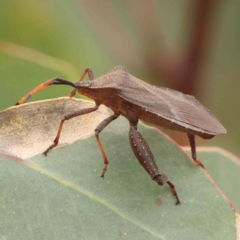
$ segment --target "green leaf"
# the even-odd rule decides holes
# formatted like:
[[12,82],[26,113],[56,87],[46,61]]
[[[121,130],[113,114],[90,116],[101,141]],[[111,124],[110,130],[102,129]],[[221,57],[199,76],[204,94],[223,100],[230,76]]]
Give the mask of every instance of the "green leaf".
[[[0,168],[1,205],[0,216],[0,239],[144,239],[237,239],[236,223],[239,217],[235,210],[231,208],[229,203],[212,183],[210,178],[204,170],[195,165],[183,151],[165,136],[154,129],[139,124],[139,130],[149,144],[152,150],[160,170],[164,172],[175,185],[182,204],[175,206],[175,199],[167,185],[159,186],[153,182],[138,162],[131,150],[128,138],[129,122],[121,117],[109,125],[100,135],[101,140],[109,160],[110,164],[104,180],[99,177],[102,171],[103,161],[94,136],[51,151],[47,157],[41,154],[24,160],[5,153],[1,155]],[[48,121],[40,125],[36,125],[35,129],[20,136],[20,129],[11,124],[12,132],[19,142],[14,141],[11,145],[22,144],[22,152],[39,140],[41,146],[49,147],[49,129],[45,124],[58,127],[58,122],[54,108],[50,108],[46,116]],[[27,129],[31,129],[31,125],[39,118],[37,109],[43,110],[47,101],[33,103],[35,111],[25,111],[31,104],[22,105],[0,112],[0,124],[9,111],[17,110],[24,118],[29,119],[29,125]],[[76,128],[73,134],[77,135],[85,131],[84,125],[79,124],[79,132]],[[39,134],[37,138],[31,138],[31,143],[26,144],[26,138],[34,133]],[[91,129],[85,129],[93,134],[97,124]],[[0,150],[8,153],[7,145],[5,141],[5,147]],[[59,142],[64,142],[64,135],[62,135]],[[85,122],[90,121],[85,114]],[[2,143],[4,136],[0,134]],[[64,126],[63,133],[68,129]],[[75,119],[81,122],[81,117]]]
[[232,202],[236,208],[240,211],[240,189],[239,185],[240,179],[240,159],[235,156],[227,151],[218,147],[198,147],[198,156],[201,161],[206,167],[207,171],[217,184],[224,193]]

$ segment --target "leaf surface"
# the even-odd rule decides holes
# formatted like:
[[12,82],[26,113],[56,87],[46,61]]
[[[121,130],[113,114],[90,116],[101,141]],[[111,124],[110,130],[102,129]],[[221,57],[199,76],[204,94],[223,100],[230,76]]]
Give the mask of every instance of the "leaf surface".
[[[128,138],[129,124],[125,119],[121,117],[105,128],[100,137],[110,163],[104,180],[99,178],[103,167],[103,161],[94,136],[91,136],[50,152],[47,157],[41,154],[26,159],[22,159],[5,154],[1,154],[0,169],[1,204],[0,221],[0,238],[7,239],[146,239],[236,239],[236,212],[214,185],[206,172],[194,164],[182,150],[165,136],[153,129],[139,123],[139,130],[149,144],[152,150],[160,170],[164,172],[175,185],[182,203],[179,207],[175,205],[175,199],[167,185],[159,186],[153,182],[138,162],[132,153]],[[49,130],[42,122],[33,132],[42,132],[42,138],[41,145],[48,147],[50,141],[47,134]],[[72,135],[77,135],[84,131],[94,133],[95,125],[91,130],[82,128],[75,129]],[[64,127],[60,142],[64,142],[64,132],[68,127]],[[27,144],[21,145],[21,141],[17,144],[22,147],[22,153]],[[40,108],[47,101],[37,102]],[[7,113],[10,109],[0,113],[1,118]],[[23,110],[27,106],[22,105],[15,108]],[[38,114],[31,114],[32,119],[38,118]],[[6,148],[1,148],[1,152],[7,152]],[[85,124],[89,115],[85,115]],[[47,120],[56,122],[56,118]],[[15,134],[20,133],[17,127]],[[31,140],[39,141],[39,137]],[[27,113],[21,110],[22,114]],[[18,143],[13,141],[13,145]]]
[[217,147],[199,147],[198,150],[198,156],[201,160],[206,168],[208,172],[224,193],[232,202],[239,212],[240,210],[240,189],[239,185],[240,181],[240,159],[235,156],[227,151],[221,148]]

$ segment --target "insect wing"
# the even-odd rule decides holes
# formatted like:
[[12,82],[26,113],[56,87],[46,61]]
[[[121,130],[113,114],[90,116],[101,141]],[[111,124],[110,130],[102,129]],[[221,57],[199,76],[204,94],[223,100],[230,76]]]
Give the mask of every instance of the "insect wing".
[[121,97],[130,102],[141,107],[147,111],[157,115],[168,120],[173,121],[180,126],[192,128],[192,129],[206,132],[206,133],[214,135],[227,133],[225,129],[212,113],[197,100],[192,96],[183,94],[183,93],[170,89],[162,87],[153,86],[147,83],[140,80],[129,74],[129,79],[125,85],[126,87],[122,88],[119,94]]

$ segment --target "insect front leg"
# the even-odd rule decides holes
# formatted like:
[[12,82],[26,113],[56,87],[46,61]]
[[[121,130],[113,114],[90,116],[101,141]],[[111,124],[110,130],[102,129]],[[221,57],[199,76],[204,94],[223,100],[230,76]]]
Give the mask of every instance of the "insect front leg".
[[195,163],[205,169],[204,165],[202,164],[200,160],[197,160],[196,153],[196,148],[195,139],[195,135],[187,133],[189,134],[187,134],[188,136],[191,148],[192,159],[193,159]]
[[52,149],[58,145],[59,140],[63,125],[65,121],[75,117],[79,116],[95,111],[99,108],[99,105],[96,104],[96,106],[91,108],[82,109],[73,113],[67,115],[63,117],[63,118],[60,123],[57,134],[53,142],[53,144],[48,147],[46,151],[44,151],[44,154],[47,155],[48,151]]
[[176,204],[180,204],[180,199],[179,201],[178,195],[174,186],[168,179],[167,176],[159,171],[157,166],[153,155],[147,143],[140,133],[137,130],[137,125],[133,126],[134,125],[130,125],[129,136],[131,146],[134,153],[139,162],[151,177],[157,184],[162,185],[166,183],[171,187],[172,192],[176,199]]
[[[84,78],[87,73],[88,73],[89,80],[94,80],[94,76],[93,72],[91,68],[86,68],[81,76],[79,80],[79,82],[83,81]],[[77,91],[76,87],[69,95],[69,97],[73,97],[76,93]]]
[[105,172],[107,171],[108,165],[109,163],[103,147],[99,137],[100,132],[110,123],[114,120],[120,116],[116,114],[115,114],[113,115],[112,115],[104,120],[99,124],[95,130],[95,134],[97,142],[103,157],[104,161],[104,167],[102,173],[100,177],[103,178],[104,178]]

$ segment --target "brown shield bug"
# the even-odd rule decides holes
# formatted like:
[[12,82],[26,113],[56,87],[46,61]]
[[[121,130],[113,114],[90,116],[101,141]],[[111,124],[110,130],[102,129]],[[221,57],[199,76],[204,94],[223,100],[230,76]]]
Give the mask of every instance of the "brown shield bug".
[[[80,82],[73,83],[63,79],[57,78],[51,79],[41,84],[19,100],[17,105],[25,102],[34,94],[38,91],[51,85],[69,85],[74,88],[69,97],[73,97],[77,92],[94,100],[95,107],[83,109],[67,115],[63,117],[60,123],[58,131],[53,143],[44,153],[45,154],[57,145],[59,140],[64,121],[85,114],[95,111],[103,104],[113,110],[113,115],[105,119],[96,127],[95,132],[96,139],[104,160],[104,166],[101,177],[103,178],[108,166],[108,160],[98,134],[110,123],[121,115],[128,119],[130,124],[129,137],[131,147],[137,159],[143,167],[155,182],[160,185],[167,183],[170,187],[176,199],[176,204],[180,203],[177,193],[174,186],[163,172],[160,172],[157,166],[152,153],[147,143],[137,129],[138,119],[143,120],[145,122],[166,128],[187,133],[190,143],[193,160],[199,165],[203,167],[202,163],[196,158],[195,134],[205,139],[210,139],[217,135],[226,133],[225,129],[212,113],[202,105],[193,97],[171,89],[153,86],[129,74],[127,70],[121,66],[116,66],[108,72],[95,80],[91,68],[86,68],[79,81]],[[90,80],[82,82],[87,72]]]

